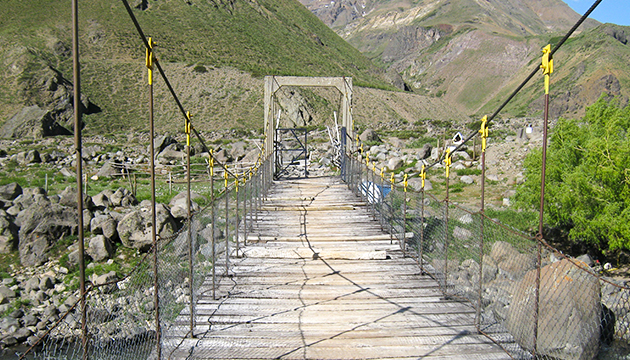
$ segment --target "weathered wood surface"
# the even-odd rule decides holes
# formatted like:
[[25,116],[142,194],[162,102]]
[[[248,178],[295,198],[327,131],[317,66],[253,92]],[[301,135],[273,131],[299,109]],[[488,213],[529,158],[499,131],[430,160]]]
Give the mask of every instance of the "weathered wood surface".
[[[474,309],[468,305],[443,298],[436,282],[422,274],[414,259],[403,257],[398,244],[392,243],[363,204],[337,178],[318,178],[305,180],[279,181],[274,184],[249,240],[255,240],[242,249],[243,257],[231,260],[230,277],[222,278],[217,293],[217,301],[212,299],[210,278],[204,285],[207,295],[200,298],[196,310],[195,338],[171,339],[165,357],[176,359],[398,359],[510,359],[506,353],[484,336],[477,333],[474,324]],[[188,318],[183,312],[178,325],[184,334],[188,325]]]

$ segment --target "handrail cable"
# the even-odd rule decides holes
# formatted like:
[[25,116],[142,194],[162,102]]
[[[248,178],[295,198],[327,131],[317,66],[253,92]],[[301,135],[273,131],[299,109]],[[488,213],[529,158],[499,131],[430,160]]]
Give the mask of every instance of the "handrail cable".
[[[190,122],[188,115],[166,75],[157,58],[154,58],[154,62],[169,91],[173,97],[180,111],[186,120]],[[122,0],[123,3],[134,25],[144,44],[147,49],[151,48],[147,39],[127,0]],[[200,142],[204,150],[210,154],[214,158],[209,149],[199,134],[193,126],[191,126],[194,133]],[[236,176],[228,170],[226,166],[215,158],[215,162],[227,172],[232,178],[236,178]]]
[[[552,58],[554,53],[557,51],[576,30],[588,17],[603,0],[597,0],[584,15],[580,18],[551,51],[550,58]],[[504,108],[524,87],[539,71],[540,67],[536,67],[527,77],[496,110],[487,120],[488,123],[494,119]],[[451,153],[456,152],[480,132],[476,130],[468,136],[465,140],[451,151]],[[427,166],[428,169],[440,163],[444,160],[444,154],[440,157],[432,164]]]

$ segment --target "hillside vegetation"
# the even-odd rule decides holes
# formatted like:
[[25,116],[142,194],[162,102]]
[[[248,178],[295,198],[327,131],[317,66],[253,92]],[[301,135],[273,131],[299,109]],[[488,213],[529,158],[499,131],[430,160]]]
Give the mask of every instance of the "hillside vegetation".
[[[352,76],[355,84],[379,88],[391,88],[384,79],[383,71],[332,31],[296,1],[263,0],[245,1],[151,1],[135,1],[137,7],[134,12],[148,37],[152,36],[157,43],[156,54],[183,100],[198,99],[190,109],[197,118],[198,127],[208,129],[219,127],[262,127],[262,75]],[[82,75],[82,91],[95,106],[85,118],[87,131],[104,132],[146,128],[146,71],[144,65],[144,48],[121,1],[107,2],[83,2],[79,3]],[[11,0],[0,2],[0,61],[5,65],[0,68],[0,124],[15,114],[25,105],[38,105],[45,108],[55,101],[57,83],[68,85],[71,81],[71,11],[69,2],[57,0],[47,1],[36,0],[20,1]],[[156,86],[157,124],[173,129],[180,127],[179,115],[162,82],[158,80]]]

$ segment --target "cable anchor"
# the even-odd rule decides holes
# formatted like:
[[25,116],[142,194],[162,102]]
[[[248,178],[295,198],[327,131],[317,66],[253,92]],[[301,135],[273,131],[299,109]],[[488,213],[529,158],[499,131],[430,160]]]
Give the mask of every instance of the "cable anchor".
[[542,63],[540,67],[543,71],[544,78],[545,94],[549,94],[550,80],[550,76],[554,70],[553,59],[551,53],[551,46],[550,44],[546,46],[542,49],[543,54],[542,59]]

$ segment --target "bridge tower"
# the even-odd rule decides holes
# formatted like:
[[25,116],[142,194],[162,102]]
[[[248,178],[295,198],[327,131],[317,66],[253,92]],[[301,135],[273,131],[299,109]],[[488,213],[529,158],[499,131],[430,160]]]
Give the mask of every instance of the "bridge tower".
[[307,87],[330,87],[335,88],[342,94],[341,113],[342,127],[346,129],[348,135],[352,140],[354,133],[352,115],[352,77],[305,77],[283,76],[265,76],[264,101],[264,119],[266,139],[264,157],[266,158],[274,153],[274,137],[276,128],[276,124],[273,120],[276,112],[274,99],[276,94],[281,88],[286,86]]

